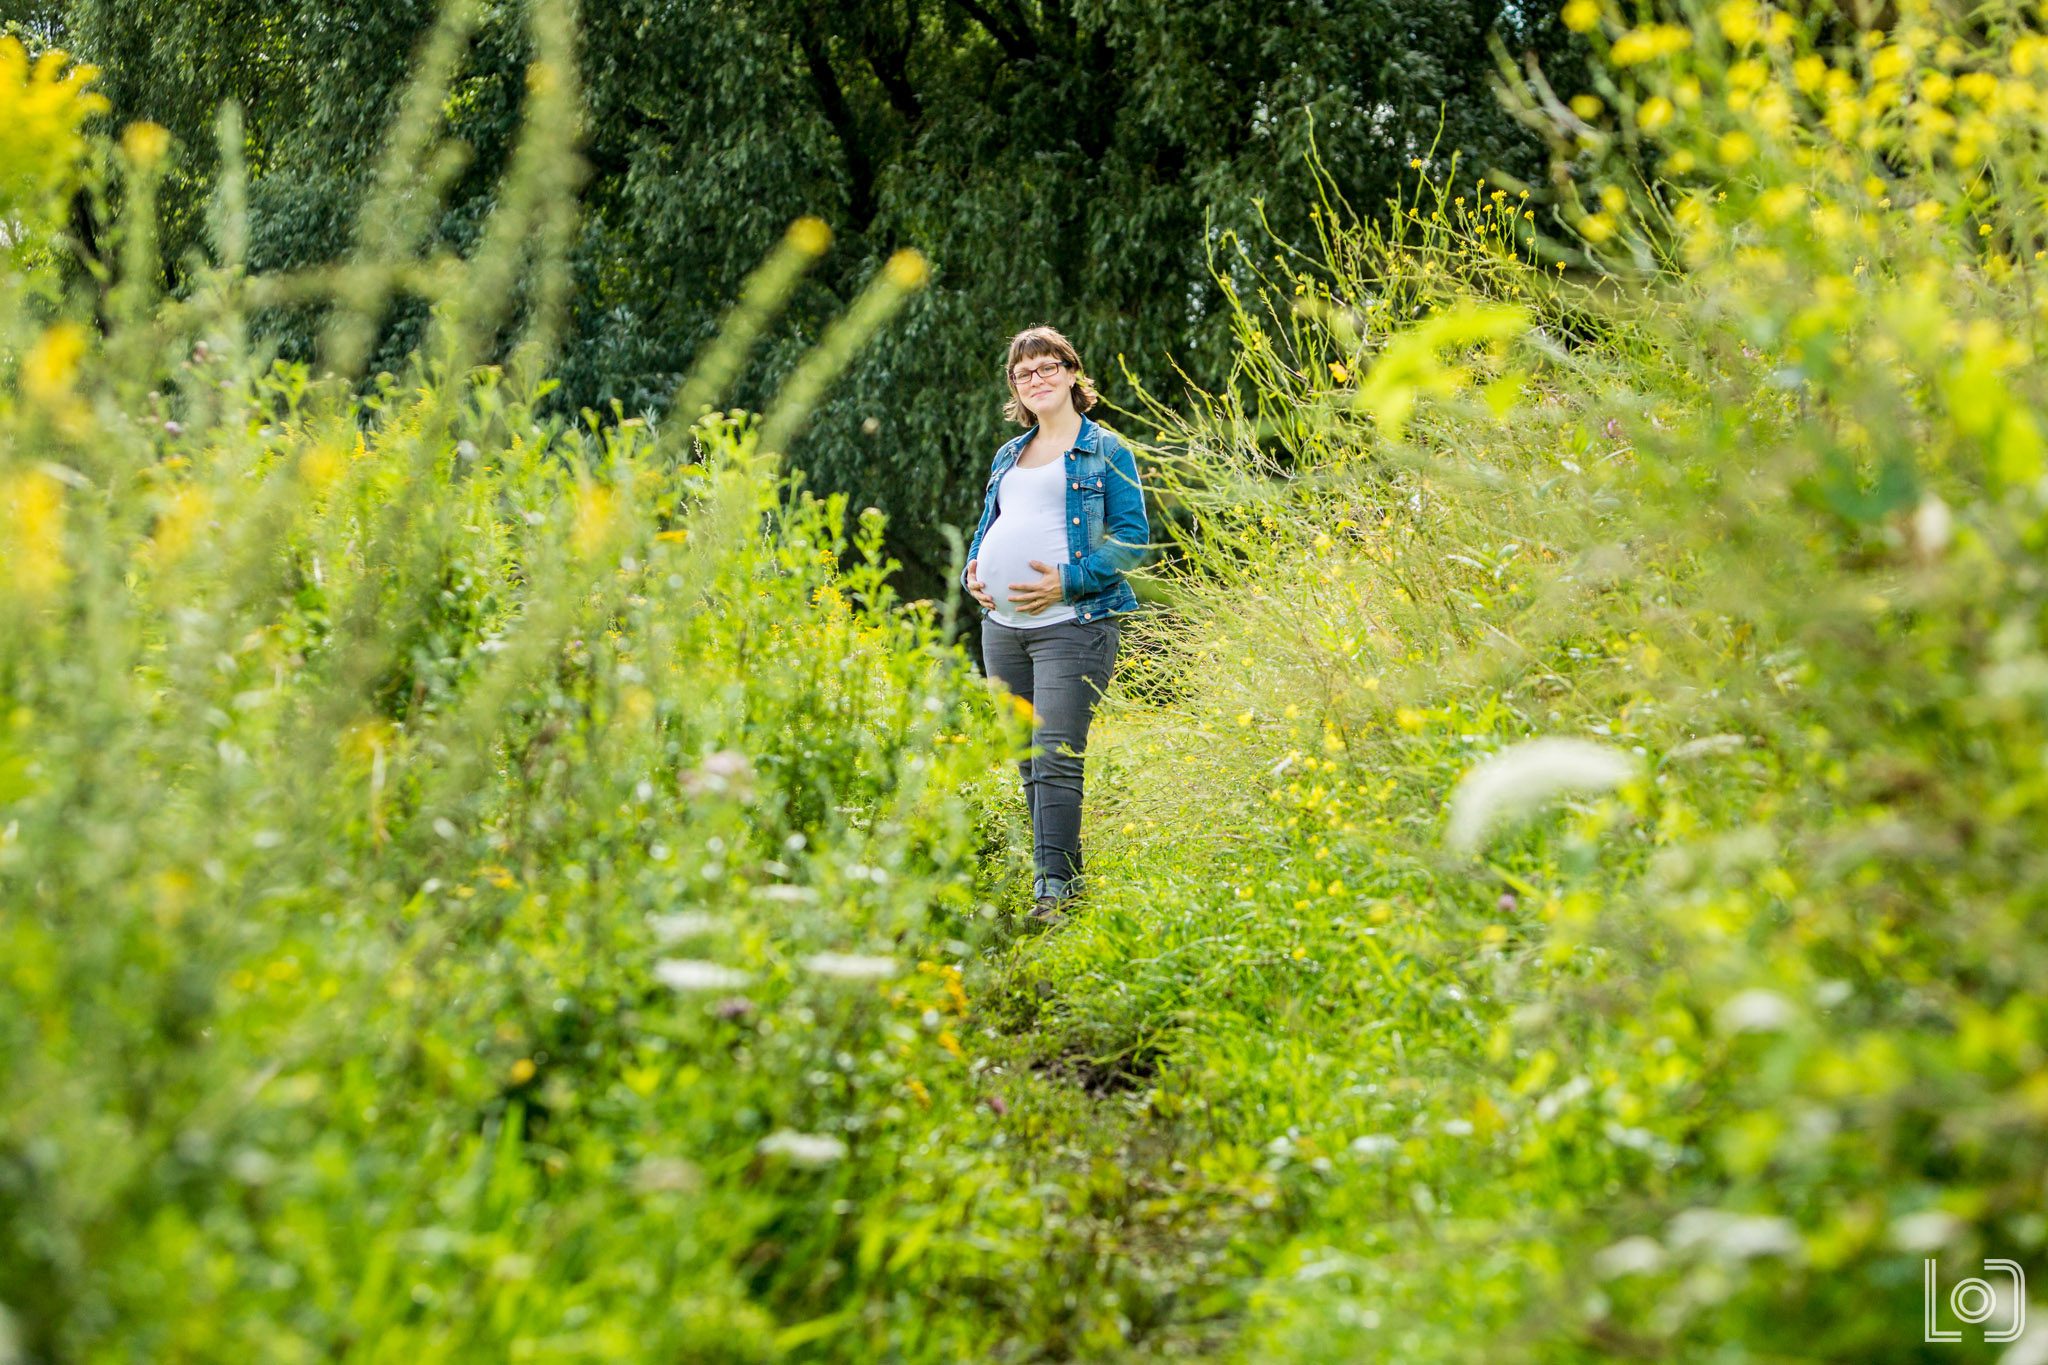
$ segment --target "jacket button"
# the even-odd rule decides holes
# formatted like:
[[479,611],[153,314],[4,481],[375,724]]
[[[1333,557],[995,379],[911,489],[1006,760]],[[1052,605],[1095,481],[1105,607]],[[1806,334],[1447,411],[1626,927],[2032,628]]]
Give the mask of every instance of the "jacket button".
[[1072,552],[1073,558],[1078,559],[1081,557],[1081,551],[1076,550]]
[[1080,520],[1077,516],[1076,518],[1072,518],[1072,524],[1080,524]]

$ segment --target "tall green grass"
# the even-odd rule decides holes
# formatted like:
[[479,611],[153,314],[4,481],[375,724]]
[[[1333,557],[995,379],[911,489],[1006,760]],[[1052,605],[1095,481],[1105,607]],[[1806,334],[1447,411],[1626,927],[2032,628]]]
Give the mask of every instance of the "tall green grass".
[[1373,223],[1332,202],[1315,243],[1228,243],[1215,263],[1240,342],[1230,382],[1144,406],[1178,561],[1090,760],[1109,890],[1087,918],[1018,965],[1009,1001],[1051,1053],[1083,1059],[1161,1139],[1158,1174],[1187,1206],[1216,1205],[1252,1263],[1212,1305],[1242,1316],[1231,1354],[1244,1359],[1913,1358],[1922,1348],[1921,1260],[1935,1256],[1948,1286],[1992,1255],[2039,1263],[2044,1021],[2042,1015],[2044,498],[2041,273],[2040,14],[1905,6],[1889,32],[1738,3],[1642,25],[1590,3],[1568,13],[1614,61],[1573,103],[1518,74],[1509,96],[1557,137],[1563,211],[1458,164],[1417,166],[1416,193]]
[[[971,674],[940,613],[893,596],[876,515],[808,495],[780,459],[831,376],[923,277],[913,254],[890,262],[764,419],[711,407],[829,232],[807,220],[766,261],[668,423],[542,419],[535,410],[561,288],[565,191],[576,181],[574,59],[565,11],[535,5],[528,130],[475,259],[415,260],[421,197],[434,191],[433,114],[468,12],[459,6],[431,40],[354,259],[302,277],[249,277],[235,170],[216,209],[216,254],[182,298],[157,299],[149,201],[164,135],[138,125],[111,147],[86,136],[91,74],[0,46],[8,258],[0,282],[0,563],[0,1117],[0,1359],[779,1359],[869,1331],[845,1306],[886,1294],[929,1212],[900,1198],[935,1104],[971,1112],[960,967],[990,927],[981,787],[1020,739]],[[436,301],[434,338],[409,373],[347,380],[395,290]],[[328,369],[265,364],[251,310],[312,300],[331,306]],[[69,261],[64,219],[71,196],[123,201],[112,263]]]

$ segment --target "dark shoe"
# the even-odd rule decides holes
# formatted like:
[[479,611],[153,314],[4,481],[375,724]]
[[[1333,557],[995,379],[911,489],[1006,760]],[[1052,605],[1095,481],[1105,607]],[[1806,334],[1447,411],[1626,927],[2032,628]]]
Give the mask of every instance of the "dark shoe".
[[1053,926],[1063,923],[1066,917],[1060,910],[1058,900],[1050,895],[1038,897],[1032,910],[1028,912],[1027,918],[1035,922],[1048,926]]

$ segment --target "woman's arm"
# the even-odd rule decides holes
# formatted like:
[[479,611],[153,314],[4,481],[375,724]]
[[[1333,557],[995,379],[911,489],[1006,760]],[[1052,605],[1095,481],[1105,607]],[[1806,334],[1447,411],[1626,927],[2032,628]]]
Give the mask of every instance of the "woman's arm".
[[1105,486],[1105,534],[1102,544],[1073,563],[1059,566],[1064,599],[1071,601],[1106,590],[1126,572],[1143,564],[1149,550],[1149,526],[1134,457],[1122,441],[1117,440],[1108,458],[1110,470]]
[[[994,518],[997,490],[993,478],[985,490],[984,506],[975,532],[968,547],[965,565],[961,577],[961,586],[971,594],[975,594],[977,577],[974,571],[977,565],[979,549]],[[991,464],[991,475],[1007,447],[999,449]]]

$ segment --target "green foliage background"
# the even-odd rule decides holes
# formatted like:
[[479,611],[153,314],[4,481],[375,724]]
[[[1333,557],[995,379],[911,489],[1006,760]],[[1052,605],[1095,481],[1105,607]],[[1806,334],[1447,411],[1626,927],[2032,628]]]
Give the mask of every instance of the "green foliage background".
[[[1217,232],[1254,228],[1259,209],[1290,237],[1307,230],[1302,159],[1312,135],[1354,204],[1380,205],[1414,156],[1437,143],[1475,163],[1533,176],[1541,146],[1492,96],[1489,35],[1556,68],[1569,37],[1554,17],[1483,0],[1345,0],[1316,7],[928,1],[826,6],[769,0],[739,5],[631,1],[589,9],[582,29],[584,219],[572,258],[576,287],[557,403],[631,415],[662,410],[746,272],[795,216],[822,215],[839,240],[735,395],[759,406],[881,259],[907,245],[934,262],[934,283],[824,403],[797,457],[819,487],[882,506],[912,595],[942,591],[946,549],[937,527],[971,520],[985,456],[1003,436],[999,347],[1018,328],[1048,321],[1068,331],[1113,394],[1125,395],[1120,358],[1155,385],[1169,378],[1168,357],[1212,378],[1226,361],[1229,326],[1205,264]],[[29,31],[100,66],[117,122],[148,116],[173,130],[177,163],[164,201],[168,255],[175,264],[201,240],[203,202],[216,178],[213,113],[228,98],[245,109],[253,267],[275,271],[333,260],[347,247],[400,87],[439,8],[433,4],[270,0],[235,6],[39,0],[18,15]],[[448,133],[470,152],[426,244],[471,252],[519,124],[525,43],[520,4],[483,0],[444,106]],[[401,307],[384,332],[375,367],[393,369],[420,340],[423,307]],[[311,359],[316,320],[305,308],[265,320],[288,358]]]

